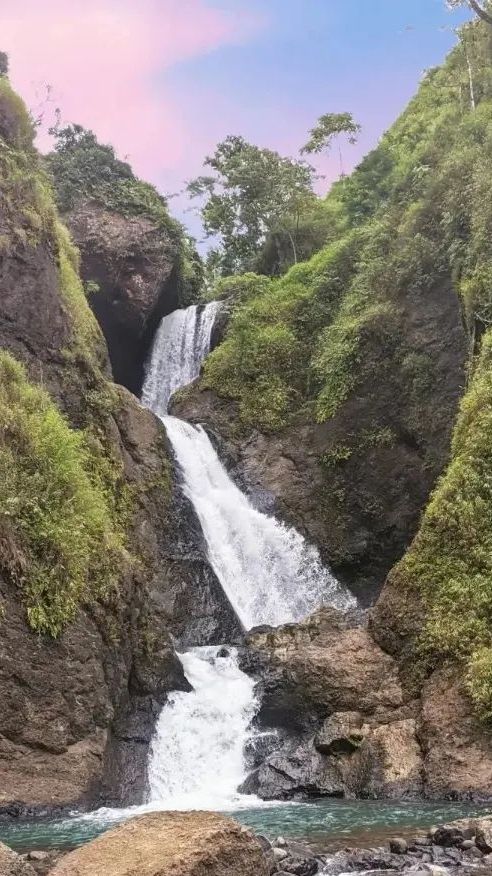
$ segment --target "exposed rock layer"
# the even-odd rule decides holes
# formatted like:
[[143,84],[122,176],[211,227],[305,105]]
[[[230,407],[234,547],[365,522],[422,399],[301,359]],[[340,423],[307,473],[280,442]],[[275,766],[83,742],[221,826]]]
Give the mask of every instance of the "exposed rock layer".
[[420,697],[411,692],[400,682],[398,662],[380,648],[358,618],[344,617],[332,609],[322,609],[305,622],[277,628],[253,630],[247,637],[242,659],[244,667],[258,676],[257,690],[261,703],[259,723],[272,732],[268,749],[260,754],[243,788],[267,799],[325,795],[354,797],[401,798],[424,796],[439,799],[447,796],[468,799],[492,798],[492,747],[487,729],[474,718],[458,671],[452,667],[435,671],[425,683]]
[[106,338],[115,380],[138,394],[142,383],[142,366],[154,332],[161,317],[179,306],[178,240],[147,216],[127,216],[88,200],[81,200],[64,218],[81,253],[81,274],[85,282],[90,284],[89,301]]
[[97,873],[106,876],[134,876],[138,873],[144,873],[148,876],[243,876],[270,876],[270,865],[262,846],[254,835],[231,820],[222,816],[204,812],[178,813],[171,812],[148,815],[129,821],[63,858],[52,871],[53,876],[93,876]]

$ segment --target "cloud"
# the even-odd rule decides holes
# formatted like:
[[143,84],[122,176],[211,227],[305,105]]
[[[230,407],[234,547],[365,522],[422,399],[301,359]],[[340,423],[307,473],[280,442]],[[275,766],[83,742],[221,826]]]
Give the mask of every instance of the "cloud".
[[[157,180],[168,169],[181,164],[191,133],[186,127],[178,104],[167,87],[165,72],[176,64],[212,51],[222,46],[246,40],[262,24],[258,18],[244,10],[228,12],[213,5],[212,0],[125,0],[3,0],[0,15],[2,50],[9,52],[12,82],[35,113],[43,112],[46,124],[52,119],[55,107],[60,106],[63,122],[76,122],[93,129],[101,140],[111,142],[121,156],[128,156],[138,175]],[[40,136],[41,146],[46,145],[46,133]],[[47,85],[51,91],[47,100]]]

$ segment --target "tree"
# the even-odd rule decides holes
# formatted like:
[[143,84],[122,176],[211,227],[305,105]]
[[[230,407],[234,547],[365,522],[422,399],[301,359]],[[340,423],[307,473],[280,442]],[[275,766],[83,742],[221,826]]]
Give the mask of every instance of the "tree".
[[357,135],[361,132],[361,127],[354,119],[351,113],[346,112],[342,113],[328,113],[321,116],[314,127],[310,130],[310,138],[306,144],[301,148],[301,154],[318,154],[324,151],[329,151],[334,140],[337,142],[340,162],[340,176],[344,176],[344,170],[342,152],[341,148],[340,137],[344,135],[348,137],[348,142],[353,145],[357,142]]
[[462,6],[467,6],[485,22],[492,26],[492,12],[487,9],[488,3],[485,6],[480,4],[477,0],[447,0],[447,4],[449,8],[456,8]]
[[0,51],[0,75],[8,75],[9,64],[8,55],[4,52]]
[[222,249],[214,251],[214,264],[223,275],[244,271],[251,267],[257,254],[268,234],[284,231],[288,238],[292,253],[293,261],[297,261],[296,231],[300,217],[316,200],[313,190],[314,168],[305,162],[282,157],[277,152],[250,144],[242,136],[229,136],[218,145],[213,155],[206,158],[204,164],[213,170],[213,175],[201,176],[188,183],[187,190],[190,198],[201,197],[204,201],[200,209],[201,218],[208,237],[219,237]]

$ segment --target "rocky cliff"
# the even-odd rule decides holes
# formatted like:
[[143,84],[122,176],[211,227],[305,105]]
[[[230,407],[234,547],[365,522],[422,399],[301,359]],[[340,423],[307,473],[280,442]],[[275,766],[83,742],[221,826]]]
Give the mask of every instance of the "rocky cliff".
[[93,133],[75,125],[58,132],[54,151],[47,158],[48,169],[53,179],[57,204],[81,256],[80,270],[90,305],[105,335],[115,380],[138,395],[141,388],[144,365],[154,333],[161,318],[180,306],[190,304],[198,296],[202,278],[201,262],[193,244],[179,224],[170,217],[165,199],[149,184],[137,179],[128,164],[117,159],[112,147],[99,144]]
[[[221,640],[224,628],[231,639],[238,634],[236,621],[205,559],[204,547],[194,514],[177,489],[164,428],[128,391],[110,382],[110,364],[104,337],[89,307],[78,271],[78,254],[57,215],[50,184],[33,145],[33,129],[28,115],[4,76],[0,78],[0,151],[2,208],[0,212],[0,352],[2,425],[0,431],[0,693],[3,707],[0,722],[0,808],[10,814],[105,799],[136,803],[145,793],[147,749],[156,717],[169,690],[188,688],[170,636],[200,644]],[[193,602],[193,624],[185,623]]]

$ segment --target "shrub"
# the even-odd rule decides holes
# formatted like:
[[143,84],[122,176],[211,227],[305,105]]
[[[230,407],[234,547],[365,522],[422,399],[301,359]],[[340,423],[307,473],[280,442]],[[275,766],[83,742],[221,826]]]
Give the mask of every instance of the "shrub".
[[0,355],[0,560],[3,571],[20,587],[30,625],[34,630],[56,636],[75,615],[80,605],[105,596],[116,586],[119,566],[124,554],[124,539],[115,516],[112,500],[83,434],[71,429],[45,391],[29,383],[24,367],[3,350]]

